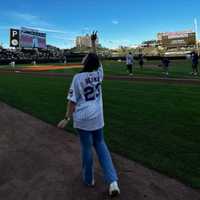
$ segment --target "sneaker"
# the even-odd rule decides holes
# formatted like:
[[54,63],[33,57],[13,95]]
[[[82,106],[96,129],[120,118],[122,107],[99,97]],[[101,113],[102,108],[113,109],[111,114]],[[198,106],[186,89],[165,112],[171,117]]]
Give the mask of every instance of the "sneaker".
[[197,73],[195,71],[194,76],[197,76]]
[[133,76],[133,73],[128,74],[131,76]]
[[109,187],[109,195],[112,197],[114,197],[120,194],[120,190],[117,182],[115,181],[111,183]]
[[93,178],[91,185],[91,187],[94,187],[95,185],[95,180]]
[[86,186],[90,187],[94,187],[95,185],[95,180],[93,179],[91,184],[86,183]]

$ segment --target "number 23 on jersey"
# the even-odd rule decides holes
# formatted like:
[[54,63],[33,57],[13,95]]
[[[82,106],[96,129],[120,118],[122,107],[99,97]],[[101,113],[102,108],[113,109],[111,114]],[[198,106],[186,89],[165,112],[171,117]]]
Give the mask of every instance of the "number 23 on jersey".
[[94,86],[87,86],[84,90],[84,94],[86,102],[87,101],[92,101],[99,97],[100,93],[100,88],[101,84],[99,83]]

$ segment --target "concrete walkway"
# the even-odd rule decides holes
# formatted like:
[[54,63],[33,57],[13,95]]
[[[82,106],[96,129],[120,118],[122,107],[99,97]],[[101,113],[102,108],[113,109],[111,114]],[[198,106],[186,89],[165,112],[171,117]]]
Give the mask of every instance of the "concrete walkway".
[[[98,164],[95,167],[95,174],[96,184],[95,188],[88,188],[83,185],[81,180],[80,165],[80,151],[78,138],[69,134],[20,111],[0,102],[0,200],[106,200],[110,198],[107,195],[107,188],[105,184]],[[129,200],[200,200],[200,191],[194,190],[173,179],[169,178],[154,171],[148,169],[134,162],[128,160],[117,155],[113,155],[114,162],[117,167],[120,176],[121,196],[114,199]]]

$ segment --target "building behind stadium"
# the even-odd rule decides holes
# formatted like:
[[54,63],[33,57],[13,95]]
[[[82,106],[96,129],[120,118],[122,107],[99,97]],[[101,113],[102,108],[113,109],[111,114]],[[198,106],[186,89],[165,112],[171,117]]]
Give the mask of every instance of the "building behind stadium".
[[[76,47],[78,48],[80,48],[87,47],[85,48],[92,47],[91,39],[89,34],[84,35],[86,36],[80,36],[76,37]],[[99,41],[97,38],[96,43],[96,45],[99,46]]]
[[157,41],[159,46],[165,47],[170,49],[171,48],[185,48],[189,47],[194,48],[197,43],[196,33],[194,31],[188,30],[188,31],[170,32],[158,33],[157,36]]

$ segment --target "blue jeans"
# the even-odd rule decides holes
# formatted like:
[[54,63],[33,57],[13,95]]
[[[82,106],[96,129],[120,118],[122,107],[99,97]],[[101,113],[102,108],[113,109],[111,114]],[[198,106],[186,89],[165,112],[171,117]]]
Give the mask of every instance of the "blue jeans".
[[89,185],[91,184],[94,177],[93,176],[93,160],[92,147],[93,145],[95,149],[101,166],[102,167],[106,182],[110,184],[111,183],[118,180],[117,174],[112,162],[111,156],[108,149],[106,144],[105,143],[103,133],[103,129],[101,129],[94,131],[88,131],[77,129],[78,133],[79,133],[81,146],[82,160],[82,167],[83,179],[85,184]]

